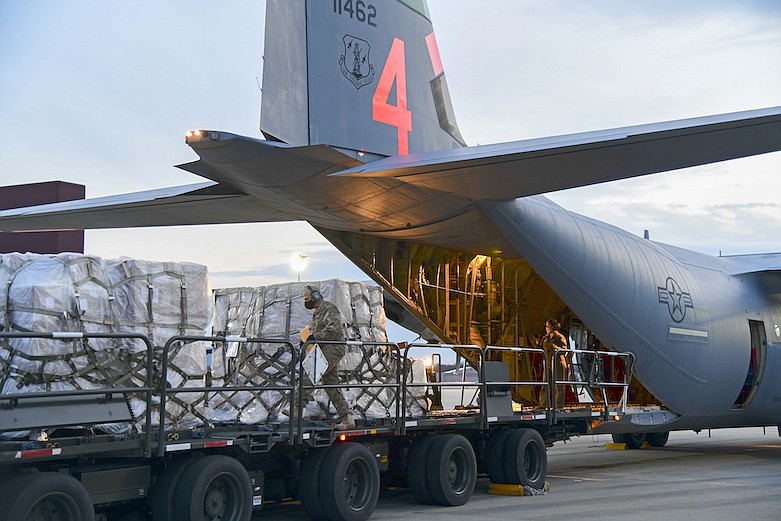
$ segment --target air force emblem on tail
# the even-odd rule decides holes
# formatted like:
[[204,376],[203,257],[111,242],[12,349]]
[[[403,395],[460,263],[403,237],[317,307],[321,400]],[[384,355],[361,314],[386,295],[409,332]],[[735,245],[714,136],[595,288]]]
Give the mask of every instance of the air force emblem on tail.
[[343,36],[344,51],[340,58],[340,64],[343,75],[358,89],[373,82],[375,74],[374,68],[370,61],[370,44],[365,40],[349,35]]

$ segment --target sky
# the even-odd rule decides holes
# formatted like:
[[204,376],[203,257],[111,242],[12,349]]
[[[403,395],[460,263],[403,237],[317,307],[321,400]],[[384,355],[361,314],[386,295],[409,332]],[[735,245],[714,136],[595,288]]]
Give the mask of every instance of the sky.
[[[259,138],[260,79],[262,75],[264,1],[233,2],[64,0],[0,0],[0,185],[59,180],[85,184],[88,198],[197,182],[202,179],[172,166],[198,158],[183,141],[186,130],[206,127]],[[526,1],[428,0],[459,127],[470,146],[702,116],[781,105],[781,2],[753,0],[662,1],[566,0]],[[564,207],[642,235],[647,228],[652,239],[714,255],[781,251],[781,152],[555,193],[549,196]],[[102,256],[199,262],[209,267],[213,287],[251,286],[296,280],[289,259],[300,252],[311,260],[301,279],[366,280],[365,276],[306,223],[255,224],[86,231],[86,252]]]

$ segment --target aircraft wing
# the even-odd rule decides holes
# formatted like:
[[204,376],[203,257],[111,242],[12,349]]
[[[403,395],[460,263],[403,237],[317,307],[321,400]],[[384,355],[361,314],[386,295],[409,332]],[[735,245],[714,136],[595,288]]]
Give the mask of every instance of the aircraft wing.
[[777,276],[781,276],[781,252],[775,253],[767,253],[726,256],[722,258],[729,260],[734,267],[729,271],[733,274],[775,272]]
[[307,218],[306,209],[293,207],[291,201],[277,192],[287,186],[295,186],[311,178],[358,165],[358,161],[326,146],[295,147],[281,143],[238,136],[225,132],[199,131],[199,136],[189,136],[188,141],[203,158],[178,167],[211,180],[202,183],[105,197],[19,208],[0,212],[0,231],[18,231],[115,228],[282,221],[300,220]]
[[742,112],[568,135],[386,158],[334,174],[340,176],[396,178],[401,181],[478,200],[504,200],[716,162],[781,150],[781,106]]
[[233,189],[210,181],[188,185],[91,199],[41,205],[0,211],[0,231],[16,231],[113,228],[231,223],[291,220],[290,216],[273,209],[265,207],[255,198]]

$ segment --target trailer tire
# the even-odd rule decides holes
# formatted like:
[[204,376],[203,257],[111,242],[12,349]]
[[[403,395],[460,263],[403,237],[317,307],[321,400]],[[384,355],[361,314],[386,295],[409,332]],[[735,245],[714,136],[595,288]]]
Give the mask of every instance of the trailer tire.
[[250,521],[252,513],[252,502],[253,490],[250,478],[245,468],[235,458],[219,455],[209,455],[194,461],[180,479],[179,485],[176,490],[174,520],[179,521]]
[[436,437],[432,435],[425,435],[414,440],[408,452],[406,470],[408,487],[414,498],[418,503],[427,505],[434,504],[434,500],[428,490],[427,477],[427,468],[426,464],[430,448]]
[[475,487],[477,475],[477,464],[474,450],[470,442],[463,436],[459,434],[443,434],[436,437],[429,449],[426,464],[427,488],[435,503],[444,506],[459,506],[464,504],[470,499]]
[[651,447],[661,448],[665,446],[668,441],[670,432],[661,432],[659,433],[654,433],[646,434],[646,439]]
[[505,456],[504,452],[507,438],[513,431],[506,429],[500,429],[494,431],[489,438],[486,446],[485,461],[486,471],[492,483],[507,483],[504,467]]
[[330,521],[365,521],[373,514],[379,495],[380,478],[378,465],[372,452],[363,444],[349,442],[332,446],[325,456],[320,470],[319,489],[320,500],[325,513]]
[[301,459],[298,486],[298,496],[300,500],[307,517],[313,521],[327,521],[328,518],[324,510],[321,502],[319,490],[320,474],[323,461],[328,451],[327,449],[312,449]]
[[172,463],[164,470],[156,480],[151,490],[148,501],[153,521],[168,521],[174,518],[174,505],[177,487],[181,477],[185,470],[193,461],[193,459],[181,459]]
[[625,433],[621,434],[613,434],[612,436],[614,443],[622,443],[626,444],[626,448],[631,450],[640,449],[643,443],[643,442],[647,441],[647,435],[640,433]]
[[29,475],[22,475],[4,482],[4,489],[0,497],[0,521],[24,521],[30,519],[57,519],[61,521],[95,521],[95,514],[91,499],[87,490],[77,479],[65,474],[54,472],[37,472]]
[[547,469],[547,456],[544,442],[539,432],[530,428],[512,430],[505,443],[505,452],[504,470],[507,483],[518,484],[537,489],[544,488]]

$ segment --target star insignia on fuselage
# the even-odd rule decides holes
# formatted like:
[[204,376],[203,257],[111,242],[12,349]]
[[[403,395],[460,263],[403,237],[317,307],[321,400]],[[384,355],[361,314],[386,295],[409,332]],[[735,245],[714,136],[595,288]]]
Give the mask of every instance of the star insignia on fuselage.
[[658,303],[667,304],[669,313],[674,322],[678,323],[682,322],[685,317],[687,308],[693,309],[693,303],[690,293],[683,291],[680,286],[672,277],[668,277],[664,287],[657,287],[658,293]]

